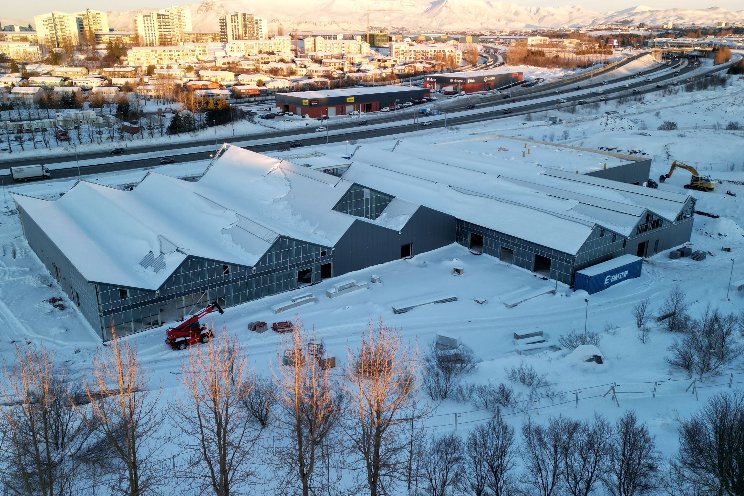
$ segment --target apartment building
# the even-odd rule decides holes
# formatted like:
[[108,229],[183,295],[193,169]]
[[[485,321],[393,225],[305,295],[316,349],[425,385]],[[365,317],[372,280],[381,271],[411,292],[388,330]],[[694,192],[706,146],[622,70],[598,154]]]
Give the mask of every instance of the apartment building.
[[290,36],[277,36],[271,39],[261,40],[236,40],[225,44],[225,51],[227,56],[235,56],[239,57],[246,56],[257,55],[261,53],[271,53],[284,54],[289,57],[292,52],[292,44]]
[[199,72],[199,76],[201,79],[210,81],[218,83],[222,85],[231,85],[235,84],[236,80],[235,73],[229,71],[201,70]]
[[36,62],[42,59],[41,48],[37,45],[26,42],[12,42],[0,41],[0,53],[15,61]]
[[109,31],[109,27],[107,14],[103,12],[87,9],[76,14],[75,13],[76,19],[77,27],[81,43],[89,45],[95,45],[95,33],[100,32],[105,33]]
[[185,7],[172,7],[170,8],[138,14],[135,18],[135,33],[138,38],[139,44],[146,46],[172,45],[182,42],[184,37],[184,33],[192,31],[192,24],[191,13],[189,9]]
[[89,44],[95,44],[95,32],[107,32],[109,28],[107,13],[88,9],[84,11],[70,14],[56,11],[39,15],[34,17],[38,42],[43,45],[54,48],[78,46],[82,43]]
[[250,13],[235,12],[230,14],[224,15],[219,18],[220,41],[225,43],[237,40],[262,40],[267,38],[268,32],[267,20],[256,16]]
[[163,67],[172,65],[191,64],[200,62],[213,61],[215,57],[214,53],[222,50],[222,45],[218,43],[194,43],[192,44],[184,44],[173,46],[140,46],[130,48],[127,53],[127,64],[131,66],[140,67],[146,67],[150,65]]
[[370,54],[370,44],[364,41],[359,40],[335,39],[328,39],[321,36],[307,37],[303,40],[305,53],[323,53],[338,56],[342,56],[347,54],[360,55],[366,56]]
[[423,44],[403,43],[393,42],[389,46],[390,57],[399,62],[430,61],[440,61],[453,60],[458,66],[462,61],[462,52],[451,45],[445,44]]
[[77,20],[74,14],[70,14],[59,12],[50,12],[50,13],[39,15],[34,17],[37,35],[40,44],[53,48],[70,47],[79,45],[79,36]]

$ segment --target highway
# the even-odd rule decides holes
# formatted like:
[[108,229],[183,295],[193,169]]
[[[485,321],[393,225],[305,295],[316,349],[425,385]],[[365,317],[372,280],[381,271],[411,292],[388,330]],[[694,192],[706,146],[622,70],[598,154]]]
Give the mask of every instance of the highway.
[[[475,98],[460,97],[442,102],[443,114],[426,120],[418,117],[416,107],[394,112],[384,117],[372,119],[357,118],[332,124],[326,133],[319,133],[312,129],[301,128],[256,135],[237,136],[228,140],[257,152],[289,149],[290,143],[308,146],[394,135],[425,129],[421,124],[428,122],[428,129],[479,122],[554,109],[562,106],[611,100],[656,91],[675,82],[687,83],[687,74],[697,68],[683,61],[672,65],[665,64],[637,74],[608,80],[605,84],[594,79],[601,71],[557,83],[513,90],[508,98],[498,95]],[[208,159],[215,150],[215,139],[194,140],[185,149],[183,144],[161,144],[127,149],[124,154],[112,158],[108,151],[78,154],[78,160],[84,164],[77,168],[72,161],[69,168],[55,168],[52,173],[52,179],[158,166],[160,157],[169,156],[177,163]],[[40,163],[38,159],[28,158],[14,160],[6,158],[0,161],[5,172],[10,166]],[[727,67],[718,66],[693,77],[700,80],[710,73],[719,72]],[[8,174],[0,177],[0,184],[16,184]],[[62,157],[44,158],[47,163],[53,162],[55,158],[70,162],[70,155]]]

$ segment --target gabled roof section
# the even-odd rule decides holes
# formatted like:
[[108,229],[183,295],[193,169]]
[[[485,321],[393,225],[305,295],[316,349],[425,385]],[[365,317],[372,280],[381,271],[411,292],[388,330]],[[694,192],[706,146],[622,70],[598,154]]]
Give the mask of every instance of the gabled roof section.
[[227,146],[199,181],[190,182],[151,172],[131,192],[82,181],[56,201],[50,201],[13,194],[14,200],[41,228],[88,281],[155,290],[159,288],[189,255],[243,265],[254,265],[280,235],[332,247],[355,219],[333,211],[332,207],[352,184],[335,177],[232,146]]

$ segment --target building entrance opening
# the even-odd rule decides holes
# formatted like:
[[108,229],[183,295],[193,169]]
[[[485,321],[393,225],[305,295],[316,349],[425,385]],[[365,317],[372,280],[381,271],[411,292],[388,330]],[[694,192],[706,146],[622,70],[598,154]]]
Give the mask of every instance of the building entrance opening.
[[286,104],[282,106],[283,113],[284,112],[290,112],[290,109],[288,104]]
[[500,260],[506,263],[513,263],[513,250],[509,248],[503,247],[500,250]]
[[298,270],[297,275],[297,283],[301,285],[310,285],[312,282],[312,268],[302,269]]
[[536,254],[534,258],[534,262],[533,269],[534,272],[545,276],[549,276],[551,267],[551,259],[542,255]]
[[408,243],[408,244],[401,245],[400,258],[408,258],[412,257],[412,243]]
[[332,263],[324,263],[326,264],[322,264],[320,268],[321,272],[321,279],[325,279],[333,277],[332,276]]
[[482,254],[483,250],[483,235],[476,233],[470,233],[470,238],[469,247],[471,252],[478,254]]
[[360,104],[360,108],[363,113],[366,113],[373,112],[372,104],[370,103],[362,103],[364,104]]
[[639,243],[637,249],[637,254],[635,254],[639,257],[645,257],[646,255],[648,245],[648,241],[644,241],[644,242]]

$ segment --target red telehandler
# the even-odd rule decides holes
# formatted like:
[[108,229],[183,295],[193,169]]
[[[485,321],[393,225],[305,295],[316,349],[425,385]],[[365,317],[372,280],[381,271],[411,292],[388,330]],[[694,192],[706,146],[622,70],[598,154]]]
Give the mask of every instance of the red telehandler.
[[199,323],[200,318],[216,310],[221,314],[225,313],[217,302],[214,302],[208,306],[175,327],[168,329],[165,343],[175,349],[182,350],[189,346],[200,342],[205,343],[213,338],[213,332],[206,325]]

